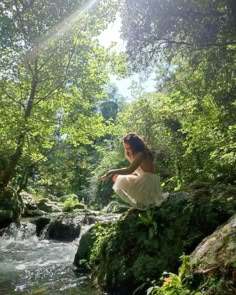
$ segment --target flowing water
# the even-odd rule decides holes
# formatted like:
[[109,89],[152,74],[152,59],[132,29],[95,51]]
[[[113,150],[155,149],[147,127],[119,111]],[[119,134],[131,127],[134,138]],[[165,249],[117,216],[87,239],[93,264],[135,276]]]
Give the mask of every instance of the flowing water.
[[92,289],[88,275],[81,273],[77,274],[74,272],[73,261],[77,249],[78,239],[70,243],[65,243],[38,239],[35,234],[35,225],[28,222],[23,222],[17,227],[14,223],[10,226],[7,233],[0,238],[0,294],[4,295],[21,294],[25,295],[29,294],[34,295],[65,295],[98,295],[97,291]]

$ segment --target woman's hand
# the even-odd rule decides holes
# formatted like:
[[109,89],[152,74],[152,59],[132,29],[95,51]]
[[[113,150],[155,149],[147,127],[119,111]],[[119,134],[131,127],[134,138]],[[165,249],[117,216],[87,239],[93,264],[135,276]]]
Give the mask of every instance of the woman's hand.
[[113,170],[109,170],[107,173],[100,177],[101,180],[107,180],[108,179],[115,174]]

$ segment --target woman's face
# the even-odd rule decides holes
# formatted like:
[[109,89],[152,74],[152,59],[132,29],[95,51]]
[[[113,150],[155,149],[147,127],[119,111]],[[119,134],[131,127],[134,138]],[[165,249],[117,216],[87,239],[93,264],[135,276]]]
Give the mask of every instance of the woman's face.
[[130,147],[127,143],[123,143],[124,151],[125,155],[129,158],[132,158],[132,151]]
[[130,151],[131,149],[129,145],[127,143],[123,143],[124,150],[126,151]]

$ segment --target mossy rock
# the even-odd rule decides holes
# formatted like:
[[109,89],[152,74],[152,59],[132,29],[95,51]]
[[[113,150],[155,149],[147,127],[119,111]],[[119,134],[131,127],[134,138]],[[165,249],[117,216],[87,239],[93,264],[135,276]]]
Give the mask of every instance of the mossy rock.
[[145,283],[147,279],[151,280],[160,278],[164,271],[172,272],[176,272],[179,266],[179,258],[183,253],[190,254],[201,241],[236,212],[236,202],[235,198],[216,197],[204,194],[204,198],[194,196],[187,193],[178,192],[170,194],[167,200],[163,203],[161,207],[152,208],[145,211],[131,210],[123,215],[118,221],[110,223],[105,229],[98,229],[96,239],[92,246],[89,261],[96,283],[111,294],[131,294],[139,286]]
[[83,234],[80,240],[79,247],[74,259],[74,265],[78,267],[82,267],[87,265],[88,264],[84,265],[85,260],[86,261],[89,261],[90,256],[92,248],[96,239],[96,227],[92,226],[85,234]]
[[0,189],[0,228],[2,228],[6,227],[12,222],[17,220],[21,215],[24,211],[24,205],[20,195],[12,188],[10,187],[6,187],[8,188]]
[[62,208],[59,205],[59,203],[53,202],[46,198],[44,198],[40,200],[39,201],[37,205],[39,209],[45,212],[50,213],[58,212],[62,212]]

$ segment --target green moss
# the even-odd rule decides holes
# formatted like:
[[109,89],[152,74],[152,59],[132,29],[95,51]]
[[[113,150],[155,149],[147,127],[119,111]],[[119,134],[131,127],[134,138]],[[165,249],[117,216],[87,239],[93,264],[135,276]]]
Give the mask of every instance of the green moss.
[[113,223],[99,224],[95,225],[95,240],[92,246],[88,261],[97,284],[108,291],[118,290],[122,290],[123,293],[116,294],[130,294],[139,286],[143,284],[148,280],[158,280],[164,271],[176,273],[180,265],[179,258],[183,253],[190,254],[202,239],[214,231],[216,227],[228,219],[236,208],[236,201],[234,198],[229,204],[226,198],[211,197],[205,198],[195,197],[182,193],[175,193],[170,195],[168,199],[161,207],[149,209],[145,211],[131,210],[127,213],[123,214],[119,220]]
[[0,227],[2,228],[6,226],[11,222],[17,220],[21,215],[24,209],[23,201],[22,200],[20,196],[13,188],[9,187],[0,189],[0,222],[1,220]]
[[75,195],[71,195],[66,198],[65,199],[63,203],[63,211],[66,212],[71,212],[75,209],[84,209],[87,207],[84,204],[80,203],[77,196]]

